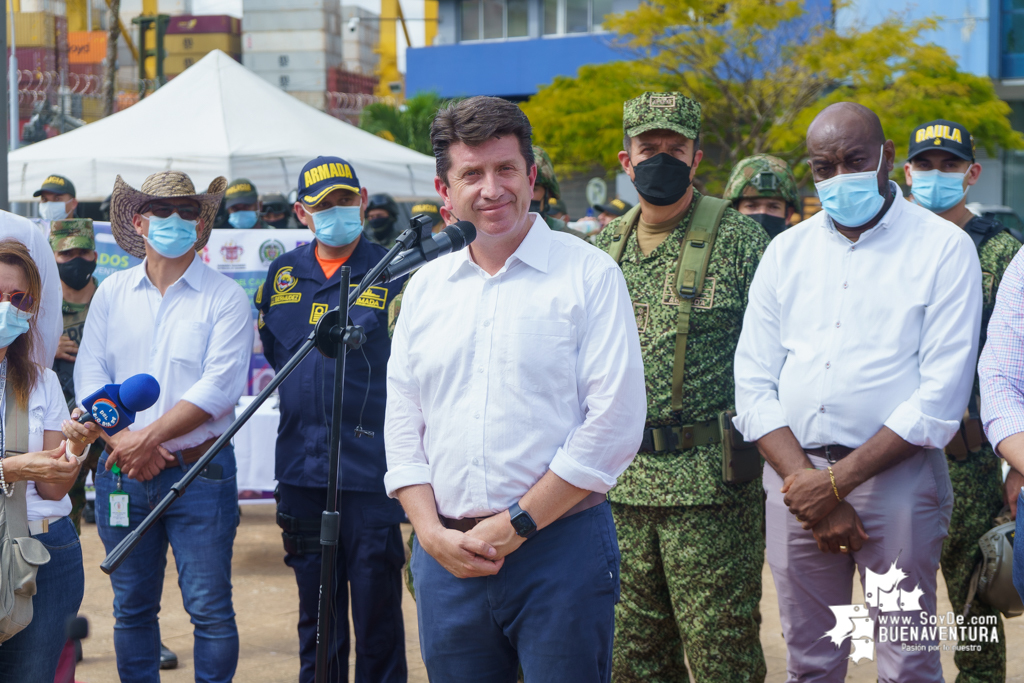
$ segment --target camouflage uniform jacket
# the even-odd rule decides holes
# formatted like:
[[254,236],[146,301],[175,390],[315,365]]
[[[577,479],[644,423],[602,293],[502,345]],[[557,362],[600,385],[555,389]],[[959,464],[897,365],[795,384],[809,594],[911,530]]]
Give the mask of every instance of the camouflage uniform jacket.
[[[734,407],[733,358],[738,342],[750,284],[769,238],[762,228],[730,207],[724,213],[710,257],[703,293],[693,304],[686,352],[681,414],[672,413],[671,400],[678,306],[674,285],[681,244],[700,193],[694,192],[693,204],[674,231],[646,257],[641,253],[634,230],[627,241],[621,264],[633,304],[642,346],[648,406],[647,427],[689,424],[716,419],[720,412]],[[608,495],[612,501],[632,505],[657,506],[711,505],[759,500],[761,484],[759,479],[740,485],[726,485],[722,480],[722,451],[718,443],[681,451],[639,454]],[[597,247],[607,250],[623,218],[614,219],[598,236]]]
[[[1005,230],[984,242],[978,252],[982,273],[983,299],[982,319],[980,332],[979,355],[987,340],[987,328],[994,308],[998,287],[1005,271],[1021,246],[1019,242]],[[975,373],[974,396],[980,395],[979,377]]]
[[[90,304],[78,304],[69,302],[65,300],[62,304],[62,313],[64,329],[62,334],[68,337],[77,344],[81,344],[84,327]],[[53,369],[57,375],[64,391],[65,399],[69,401],[74,400],[73,377],[74,363],[57,358],[54,362]],[[93,285],[97,285],[97,280],[92,278]]]

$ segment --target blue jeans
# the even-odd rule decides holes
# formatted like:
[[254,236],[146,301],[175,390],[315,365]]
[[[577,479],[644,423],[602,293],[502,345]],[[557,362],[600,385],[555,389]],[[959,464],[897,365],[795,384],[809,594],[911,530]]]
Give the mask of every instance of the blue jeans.
[[1024,488],[1018,496],[1017,506],[1016,527],[1015,529],[1013,551],[1013,583],[1019,595],[1024,601],[1024,539],[1024,505]]
[[522,665],[526,681],[533,683],[606,683],[610,682],[615,603],[619,596],[619,551],[610,505],[606,502],[544,527],[507,557],[497,576],[457,579],[415,543],[413,553],[413,577],[417,604],[421,652],[430,680],[448,683],[516,683],[517,663]]
[[60,655],[66,641],[66,626],[68,619],[77,615],[84,593],[84,574],[81,547],[78,536],[70,519],[65,517],[50,525],[48,532],[34,537],[46,546],[51,558],[48,563],[40,567],[37,576],[37,592],[33,599],[33,619],[27,627],[12,638],[0,645],[0,683],[53,683]]
[[[228,445],[210,463],[222,467],[219,479],[200,474],[143,538],[120,567],[111,574],[114,597],[114,641],[121,683],[159,683],[160,635],[158,621],[168,544],[173,548],[184,606],[194,626],[194,653],[195,681],[202,683],[226,683],[232,680],[237,665],[239,642],[232,602],[231,567],[233,543],[239,516],[234,449]],[[100,458],[96,480],[96,524],[108,553],[155,508],[185,472],[178,466],[168,468],[146,483],[122,476],[122,488],[129,496],[129,527],[110,527],[109,493],[115,492],[117,477],[105,469],[107,454]]]

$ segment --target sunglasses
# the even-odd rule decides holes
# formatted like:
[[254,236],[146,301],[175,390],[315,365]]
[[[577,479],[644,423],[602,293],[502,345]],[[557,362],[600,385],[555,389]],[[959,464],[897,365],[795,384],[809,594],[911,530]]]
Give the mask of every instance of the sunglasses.
[[33,304],[33,298],[27,293],[23,291],[10,293],[0,292],[0,302],[9,300],[13,307],[24,312],[30,312]]
[[167,218],[176,212],[181,219],[188,221],[198,220],[200,213],[200,209],[189,206],[182,206],[159,203],[151,203],[143,208],[141,214],[151,213],[155,216],[161,218]]

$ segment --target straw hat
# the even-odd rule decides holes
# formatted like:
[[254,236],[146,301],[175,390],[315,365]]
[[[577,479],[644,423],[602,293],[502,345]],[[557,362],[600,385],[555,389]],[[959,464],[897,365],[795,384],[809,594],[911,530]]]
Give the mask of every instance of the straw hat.
[[135,214],[140,213],[143,206],[152,201],[163,198],[187,198],[196,200],[200,205],[200,217],[203,224],[195,245],[196,250],[201,249],[207,241],[228,181],[223,176],[214,179],[205,193],[196,193],[194,185],[188,175],[179,171],[165,171],[150,175],[141,186],[141,190],[135,190],[118,175],[110,200],[110,219],[113,236],[120,247],[130,254],[139,258],[146,258],[145,239],[136,232],[132,220]]

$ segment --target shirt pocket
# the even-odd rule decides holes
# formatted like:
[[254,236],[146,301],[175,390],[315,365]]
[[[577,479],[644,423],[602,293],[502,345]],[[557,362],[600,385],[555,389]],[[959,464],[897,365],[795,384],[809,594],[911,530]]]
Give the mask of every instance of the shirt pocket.
[[211,324],[200,321],[188,321],[174,324],[169,339],[169,350],[170,360],[174,363],[189,367],[199,367],[206,354],[208,340],[211,329]]
[[563,391],[573,383],[576,349],[570,322],[565,320],[525,319],[515,320],[502,340],[505,347],[502,374],[503,383],[511,387],[528,391],[548,394]]

